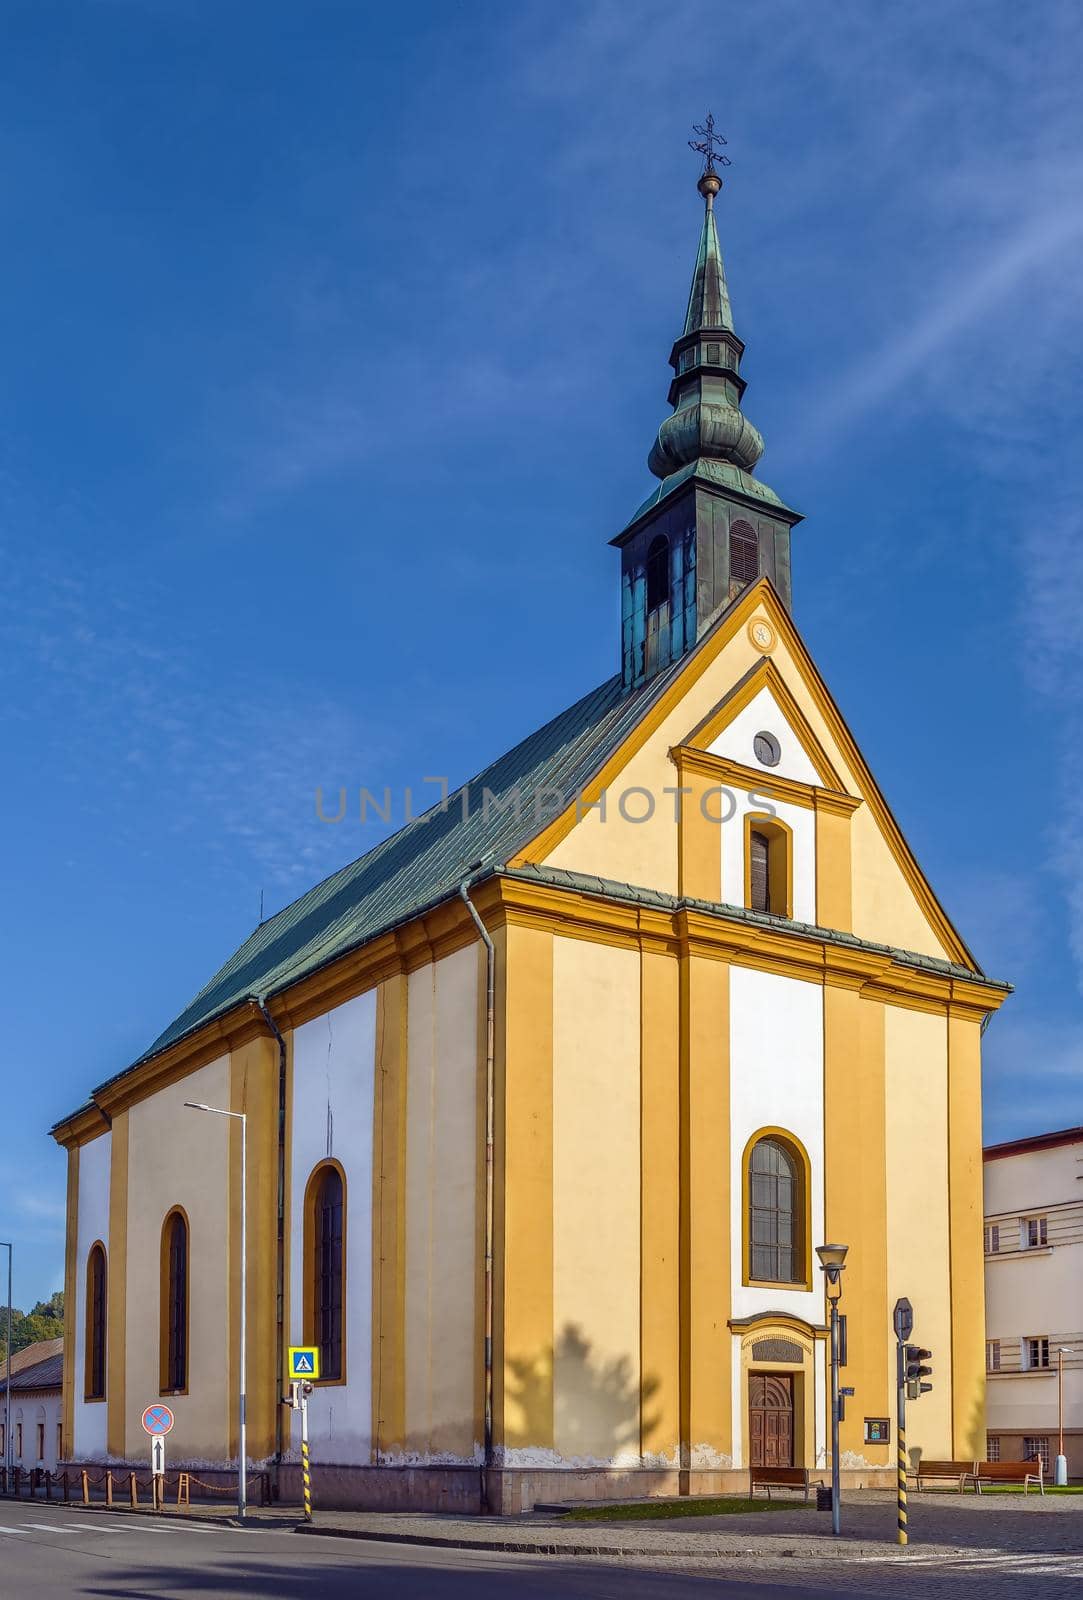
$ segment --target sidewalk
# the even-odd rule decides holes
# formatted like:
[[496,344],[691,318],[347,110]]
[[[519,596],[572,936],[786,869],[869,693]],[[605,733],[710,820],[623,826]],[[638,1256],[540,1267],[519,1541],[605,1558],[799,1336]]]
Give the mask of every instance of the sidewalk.
[[[829,1515],[799,1501],[752,1514],[613,1522],[570,1522],[555,1512],[527,1514],[516,1518],[464,1517],[431,1513],[316,1510],[313,1524],[305,1524],[294,1507],[252,1508],[246,1522],[252,1528],[294,1529],[298,1534],[515,1555],[545,1555],[688,1563],[721,1558],[732,1564],[749,1561],[767,1564],[905,1562],[918,1552],[924,1561],[982,1554],[1079,1552],[1083,1545],[1083,1497],[964,1497],[940,1491],[910,1497],[911,1544],[906,1549],[895,1544],[895,1498],[884,1490],[854,1491],[843,1501],[841,1537],[832,1536]],[[234,1507],[168,1508],[162,1516],[239,1525]],[[136,1512],[115,1508],[121,1515],[154,1515],[149,1510]],[[75,1512],[92,1515],[99,1507],[79,1508]]]

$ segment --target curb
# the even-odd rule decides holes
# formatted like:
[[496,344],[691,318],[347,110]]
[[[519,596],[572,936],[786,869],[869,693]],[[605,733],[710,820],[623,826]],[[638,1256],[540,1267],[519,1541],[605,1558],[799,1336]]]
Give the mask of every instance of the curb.
[[653,1546],[646,1550],[606,1545],[557,1543],[539,1540],[510,1542],[491,1539],[470,1539],[461,1537],[323,1526],[301,1522],[294,1527],[294,1533],[345,1539],[515,1555],[538,1555],[576,1557],[607,1557],[619,1562],[631,1557],[674,1559],[774,1558],[779,1559],[836,1559],[848,1553],[842,1545],[820,1551],[801,1551],[795,1548],[771,1549],[744,1546],[740,1549],[717,1547],[713,1549]]

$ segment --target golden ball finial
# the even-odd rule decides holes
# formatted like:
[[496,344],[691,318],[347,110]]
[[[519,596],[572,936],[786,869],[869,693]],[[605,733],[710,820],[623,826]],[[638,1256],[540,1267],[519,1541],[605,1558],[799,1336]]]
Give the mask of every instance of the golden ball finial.
[[697,187],[709,207],[713,206],[713,201],[722,188],[722,180],[714,170],[706,170],[698,180]]

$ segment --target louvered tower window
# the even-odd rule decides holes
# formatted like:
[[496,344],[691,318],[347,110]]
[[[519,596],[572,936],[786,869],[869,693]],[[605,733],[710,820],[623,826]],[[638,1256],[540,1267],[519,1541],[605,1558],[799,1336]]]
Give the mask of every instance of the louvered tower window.
[[669,550],[669,541],[663,536],[658,536],[653,540],[648,549],[646,565],[646,601],[648,614],[658,610],[670,600]]
[[771,910],[770,899],[769,861],[770,847],[767,835],[754,830],[749,834],[750,910],[767,913]]
[[758,540],[754,529],[747,521],[739,520],[732,523],[729,540],[731,592],[757,580],[759,576]]

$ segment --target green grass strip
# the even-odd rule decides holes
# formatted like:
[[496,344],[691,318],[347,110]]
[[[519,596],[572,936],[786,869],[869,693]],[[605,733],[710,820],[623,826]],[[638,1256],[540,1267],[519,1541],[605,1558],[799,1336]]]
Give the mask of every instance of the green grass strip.
[[769,1501],[765,1498],[721,1497],[713,1498],[662,1500],[646,1503],[629,1503],[615,1502],[601,1506],[578,1507],[567,1513],[564,1520],[571,1522],[596,1522],[652,1520],[685,1517],[701,1517],[748,1514],[806,1506],[804,1500],[798,1497]]

